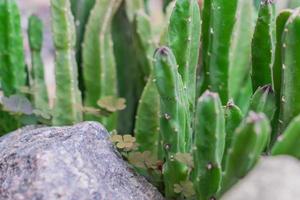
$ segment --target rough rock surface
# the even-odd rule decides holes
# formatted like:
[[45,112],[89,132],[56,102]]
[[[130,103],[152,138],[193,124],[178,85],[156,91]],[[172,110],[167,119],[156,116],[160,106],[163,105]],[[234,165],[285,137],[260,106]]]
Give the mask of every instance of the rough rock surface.
[[229,191],[221,200],[291,200],[300,199],[300,161],[297,160],[291,157],[283,156],[279,156],[277,157],[267,158],[263,159],[253,171]]
[[49,127],[33,129],[29,127],[18,130],[0,138],[0,199],[11,200],[121,200],[159,200],[163,198],[159,192],[142,177],[134,173],[132,169],[125,163],[107,139],[108,133],[100,124],[92,122],[85,122],[74,126],[66,127]]

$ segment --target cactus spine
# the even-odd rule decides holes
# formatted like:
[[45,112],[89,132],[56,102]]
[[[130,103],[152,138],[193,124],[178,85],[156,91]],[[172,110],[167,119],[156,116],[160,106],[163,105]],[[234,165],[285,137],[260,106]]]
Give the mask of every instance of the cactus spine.
[[286,128],[289,122],[300,113],[300,97],[299,92],[300,84],[298,76],[300,73],[300,60],[299,53],[300,41],[299,32],[300,28],[299,24],[300,20],[300,9],[294,10],[294,12],[287,22],[287,23],[284,29],[283,39],[282,46],[283,57],[282,74],[283,79],[281,90],[281,96],[280,119],[281,123],[279,133]]
[[[86,32],[84,37],[83,50],[83,73],[85,89],[85,93],[84,106],[96,107],[99,99],[106,96],[117,96],[116,75],[116,66],[113,54],[113,47],[110,30],[111,22],[113,16],[121,1],[119,0],[96,0],[94,8],[92,9],[88,23],[86,27]],[[108,120],[102,119],[101,120],[108,129],[114,128],[116,125],[116,115],[112,114]],[[85,114],[85,120],[99,120],[99,117],[92,116],[91,114]]]
[[191,139],[190,126],[188,108],[189,103],[186,94],[181,78],[177,70],[176,58],[170,49],[166,47],[162,47],[157,50],[154,57],[154,76],[156,80],[157,88],[160,95],[160,101],[161,117],[160,122],[162,143],[165,151],[165,163],[163,167],[163,177],[165,184],[165,192],[167,197],[173,197],[175,194],[174,189],[174,185],[186,180],[188,171],[187,167],[174,159],[175,154],[180,152],[182,153],[186,152]]
[[40,110],[47,111],[49,108],[48,99],[48,95],[44,77],[44,65],[42,60],[41,53],[43,42],[43,24],[41,20],[36,16],[32,15],[29,19],[28,32],[29,41],[31,52],[31,61],[32,65],[31,70],[31,78],[32,84],[31,82],[31,87],[33,91],[33,97],[35,109],[36,108]]
[[195,127],[194,148],[193,154],[195,167],[194,170],[194,185],[196,189],[197,193],[197,199],[202,200],[211,199],[215,197],[220,187],[222,176],[221,164],[223,156],[225,145],[225,125],[224,112],[218,94],[207,91],[200,97],[197,104],[196,113],[196,123]]
[[80,92],[78,88],[77,73],[77,66],[75,58],[75,54],[74,50],[76,41],[75,28],[73,17],[71,12],[70,3],[68,0],[51,0],[52,29],[53,33],[54,44],[56,52],[55,68],[56,82],[56,95],[54,111],[53,116],[53,125],[63,125],[70,124],[78,122],[82,120],[82,114],[80,109],[81,103],[81,97]]
[[273,83],[272,82],[272,68],[274,57],[275,32],[274,28],[275,26],[275,5],[274,0],[262,0],[260,6],[258,18],[255,29],[252,42],[252,82],[253,90],[256,90],[258,87]]
[[21,88],[26,85],[26,75],[24,54],[23,43],[19,9],[17,5],[15,0],[0,0],[0,22],[1,26],[0,31],[0,67],[1,87],[4,93],[4,95],[9,96],[17,92],[20,92]]
[[270,126],[268,121],[264,114],[257,114],[251,111],[243,123],[236,129],[233,137],[232,144],[230,148],[224,172],[222,187],[220,194],[222,194],[225,192],[235,183],[241,178],[245,176],[247,173],[253,166],[255,164],[266,145],[269,137],[270,131]]

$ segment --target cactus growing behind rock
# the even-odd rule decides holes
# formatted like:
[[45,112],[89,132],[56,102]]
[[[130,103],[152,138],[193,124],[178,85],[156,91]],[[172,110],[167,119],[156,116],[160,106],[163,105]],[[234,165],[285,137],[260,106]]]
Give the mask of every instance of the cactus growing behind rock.
[[224,174],[220,194],[222,194],[226,191],[235,183],[241,178],[246,175],[248,171],[252,168],[267,144],[270,133],[270,126],[268,121],[264,114],[257,114],[251,111],[244,121],[234,132],[234,138],[231,146],[229,152],[227,161],[224,170]]
[[82,114],[80,109],[77,108],[81,106],[81,95],[78,86],[78,76],[77,67],[74,48],[75,48],[76,38],[75,26],[73,18],[71,11],[70,4],[69,0],[51,0],[51,6],[52,26],[54,45],[56,52],[55,67],[56,89],[55,105],[53,115],[53,125],[60,125],[71,124],[82,121]]
[[298,116],[292,120],[286,129],[283,133],[283,134],[278,137],[277,140],[272,149],[272,155],[290,155],[300,159],[300,150],[299,146],[300,130],[300,117]]
[[47,91],[44,74],[44,66],[43,61],[41,56],[41,52],[43,43],[43,25],[41,20],[36,16],[32,15],[29,19],[28,29],[28,33],[29,41],[31,52],[31,61],[32,65],[31,70],[31,79],[32,83],[30,84],[33,95],[33,99],[35,108],[40,110],[47,111],[49,110],[48,94]]
[[[109,96],[117,97],[117,91],[116,66],[113,53],[113,47],[111,35],[111,21],[114,14],[121,2],[120,0],[96,0],[95,5],[91,12],[88,23],[86,27],[86,32],[84,37],[83,50],[83,75],[85,88],[84,95],[84,105],[90,107],[97,107],[98,100],[104,97]],[[116,127],[117,117],[114,113],[107,119],[100,118],[87,113],[85,115],[85,120],[99,120],[106,125],[109,130],[111,130]]]
[[189,104],[181,77],[178,72],[176,58],[170,49],[166,47],[162,47],[157,50],[154,57],[155,61],[154,68],[154,76],[156,80],[157,88],[160,95],[160,106],[161,114],[160,125],[161,137],[166,161],[164,165],[163,174],[164,179],[166,196],[171,197],[175,195],[174,189],[174,185],[187,179],[188,169],[185,165],[175,160],[174,155],[179,152],[183,153],[188,152],[192,137],[190,126]]
[[9,96],[15,93],[20,93],[22,88],[26,83],[26,74],[24,52],[23,43],[23,39],[21,27],[21,22],[19,9],[15,0],[0,0],[0,22],[1,26],[0,31],[0,73],[1,87],[4,93],[4,95]]
[[[85,28],[89,18],[90,13],[95,4],[95,0],[70,0],[72,13],[74,17],[76,29],[76,52],[76,59],[78,66],[78,71],[79,79],[78,77],[79,83],[79,87],[82,92],[84,91],[84,87],[82,69],[82,45],[84,37],[85,31],[86,33]],[[81,94],[84,95],[84,93]]]

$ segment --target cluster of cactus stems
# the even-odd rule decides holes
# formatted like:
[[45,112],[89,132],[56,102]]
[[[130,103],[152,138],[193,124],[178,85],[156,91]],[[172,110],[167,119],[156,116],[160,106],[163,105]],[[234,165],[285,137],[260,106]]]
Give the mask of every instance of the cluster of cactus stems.
[[[279,6],[275,0],[177,0],[165,5],[162,11],[165,21],[159,26],[153,27],[151,20],[150,0],[92,0],[84,1],[62,0],[51,0],[52,31],[55,50],[55,69],[56,87],[55,104],[53,109],[49,107],[44,74],[44,66],[41,54],[43,39],[43,25],[40,19],[34,15],[29,18],[28,31],[31,54],[31,69],[26,71],[19,11],[15,0],[0,0],[0,77],[1,87],[4,97],[1,101],[0,121],[8,127],[1,127],[0,131],[9,130],[20,120],[22,112],[29,115],[44,116],[47,112],[51,117],[52,125],[66,125],[86,120],[100,121],[110,130],[117,129],[120,134],[133,133],[135,138],[129,135],[113,135],[113,140],[119,149],[127,150],[123,153],[136,169],[156,185],[163,192],[167,199],[186,199],[209,200],[219,198],[250,171],[262,155],[274,155],[287,154],[300,159],[299,141],[300,137],[300,83],[298,78],[300,71],[300,8],[279,10]],[[295,0],[287,0],[282,4],[294,8],[299,5]],[[13,110],[18,113],[17,117],[10,117]],[[118,113],[114,112],[124,109],[124,98],[127,105],[126,109]],[[23,94],[26,87],[30,87],[29,94]],[[25,96],[32,101],[32,106]]]

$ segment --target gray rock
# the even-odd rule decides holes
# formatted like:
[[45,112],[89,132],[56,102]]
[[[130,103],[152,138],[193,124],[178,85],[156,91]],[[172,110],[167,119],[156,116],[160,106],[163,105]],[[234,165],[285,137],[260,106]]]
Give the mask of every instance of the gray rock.
[[53,127],[35,128],[31,127],[18,130],[0,138],[0,200],[66,200],[159,200],[163,198],[157,190],[142,177],[136,174],[122,159],[111,144],[107,139],[108,133],[100,124],[92,122],[87,122],[69,127]]
[[300,199],[300,162],[292,157],[284,156],[265,158],[259,163],[255,169],[228,192],[224,196],[221,200],[291,200]]

